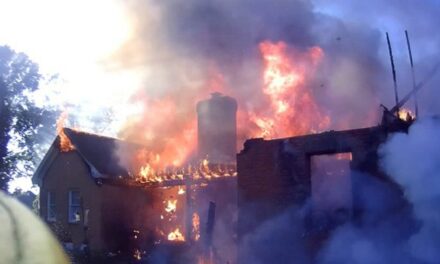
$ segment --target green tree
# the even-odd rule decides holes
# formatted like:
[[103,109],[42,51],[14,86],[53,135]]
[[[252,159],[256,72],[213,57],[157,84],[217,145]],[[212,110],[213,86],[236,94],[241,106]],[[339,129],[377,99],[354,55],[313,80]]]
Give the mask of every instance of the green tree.
[[25,54],[16,52],[7,46],[0,46],[0,189],[7,190],[8,183],[13,177],[27,176],[31,175],[41,153],[41,131],[45,129],[45,124],[53,123],[55,112],[36,106],[31,98],[32,93],[38,89],[42,76],[39,72],[38,65],[30,60]]

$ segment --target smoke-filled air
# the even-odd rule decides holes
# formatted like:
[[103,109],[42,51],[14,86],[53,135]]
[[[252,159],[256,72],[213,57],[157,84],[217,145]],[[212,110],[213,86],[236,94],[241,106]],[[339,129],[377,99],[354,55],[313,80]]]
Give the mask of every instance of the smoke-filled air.
[[[379,1],[323,0],[114,0],[75,1],[47,0],[37,1],[17,0],[0,4],[0,82],[0,190],[8,191],[29,206],[53,232],[62,260],[54,263],[67,263],[66,256],[75,263],[122,263],[257,264],[276,263],[333,264],[440,263],[440,103],[440,0]],[[8,263],[27,255],[28,232],[21,234],[19,227],[10,234],[19,242],[6,244],[0,235],[0,264],[3,252],[8,252]],[[16,223],[13,212],[0,194],[0,218]]]
[[[276,138],[334,129],[343,129],[373,125],[380,121],[380,103],[393,107],[392,81],[388,62],[384,33],[381,29],[363,22],[353,23],[319,8],[320,2],[282,0],[275,3],[268,1],[192,1],[183,3],[176,1],[164,3],[153,1],[131,1],[125,4],[134,30],[132,35],[106,62],[111,69],[131,69],[141,72],[141,86],[131,97],[128,104],[142,106],[119,127],[118,137],[145,144],[163,159],[164,164],[182,165],[194,152],[196,134],[194,105],[201,99],[209,97],[209,93],[220,92],[236,98],[238,102],[238,148],[240,149],[245,139],[256,137]],[[424,77],[433,65],[432,60],[422,61],[422,57],[431,55],[419,47],[420,78]],[[409,68],[399,68],[401,83],[401,95],[410,90]],[[407,64],[403,54],[398,54],[398,66]],[[400,50],[405,48],[399,36]],[[348,7],[359,8],[354,4],[346,3]],[[172,145],[179,145],[178,149],[172,150]],[[433,111],[431,106],[423,111]],[[400,20],[397,15],[391,19]],[[417,25],[409,24],[408,29]]]

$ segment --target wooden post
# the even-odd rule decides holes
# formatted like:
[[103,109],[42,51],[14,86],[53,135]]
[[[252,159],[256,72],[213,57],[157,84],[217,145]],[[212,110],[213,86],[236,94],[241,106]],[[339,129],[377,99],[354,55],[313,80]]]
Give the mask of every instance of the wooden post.
[[[417,88],[416,87],[416,81],[414,67],[412,53],[410,44],[409,37],[407,30],[405,30],[405,33],[407,44],[409,56],[411,68],[412,79],[413,85],[413,89]],[[415,116],[418,117],[418,107],[417,92],[414,92],[415,113]]]
[[[398,97],[397,82],[395,67],[394,62],[393,56],[392,49],[388,33],[386,33],[386,35],[388,46],[390,58],[392,70],[393,80],[394,87],[395,101],[396,105],[398,105],[399,101]],[[397,109],[397,112],[399,112],[399,109]]]
[[215,214],[216,204],[210,200],[208,212],[208,217],[206,225],[205,237],[203,238],[204,246],[204,262],[212,264],[214,261],[215,253],[212,244],[213,234],[215,223]]
[[205,242],[207,247],[211,247],[212,245],[213,232],[215,223],[215,216],[216,204],[210,200],[208,214],[208,218],[206,228],[206,238]]
[[192,183],[191,174],[187,174],[185,178],[186,205],[185,216],[185,222],[186,230],[185,235],[186,241],[190,242],[190,244],[193,240],[192,223],[193,206],[192,195]]

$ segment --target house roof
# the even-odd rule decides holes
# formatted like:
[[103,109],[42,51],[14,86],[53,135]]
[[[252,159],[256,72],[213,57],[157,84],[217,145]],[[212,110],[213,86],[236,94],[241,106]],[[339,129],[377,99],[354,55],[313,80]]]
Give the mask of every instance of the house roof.
[[[131,177],[134,169],[134,159],[139,152],[144,148],[143,146],[118,139],[79,131],[68,128],[64,128],[64,133],[70,140],[76,151],[88,165],[91,171],[91,176],[96,179],[115,179]],[[57,137],[43,159],[36,171],[33,178],[33,182],[39,184],[45,173],[55,159],[61,152],[59,148],[59,137]]]

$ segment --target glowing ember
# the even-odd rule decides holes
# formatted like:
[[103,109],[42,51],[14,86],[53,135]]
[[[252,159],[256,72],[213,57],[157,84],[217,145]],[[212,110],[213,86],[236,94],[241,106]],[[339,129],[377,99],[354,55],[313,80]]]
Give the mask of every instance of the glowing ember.
[[306,82],[308,75],[312,73],[323,56],[323,52],[320,48],[316,47],[311,48],[306,54],[293,54],[288,53],[287,46],[284,42],[273,43],[269,42],[264,42],[260,44],[260,50],[264,64],[263,82],[264,84],[263,91],[267,96],[270,102],[270,107],[262,113],[249,113],[251,121],[259,128],[259,132],[252,136],[269,138],[291,136],[309,133],[327,128],[330,122],[329,117],[323,114],[319,108]]
[[140,231],[138,230],[133,230],[133,235],[134,233],[133,238],[136,239],[137,239],[140,233]]
[[183,189],[180,185],[178,188],[178,195],[182,195],[186,193],[185,192],[184,187]]
[[414,119],[415,118],[415,114],[410,110],[409,109],[401,108],[398,113],[399,120],[400,119],[404,121],[409,121]]
[[177,206],[177,200],[169,200],[165,203],[167,204],[165,208],[165,211],[168,213],[172,213],[176,212]]
[[176,228],[174,231],[169,233],[168,236],[168,240],[171,241],[185,241],[185,239],[183,235],[180,231],[179,228]]
[[69,138],[67,136],[64,131],[64,124],[68,117],[67,112],[62,112],[56,123],[56,127],[57,133],[59,137],[60,141],[60,145],[59,145],[61,152],[67,152],[71,151],[75,149]]
[[140,260],[141,258],[141,254],[140,250],[136,249],[133,255],[133,256],[136,260]]
[[352,153],[350,152],[348,153],[338,153],[333,155],[336,159],[337,160],[350,160],[351,162],[352,158]]
[[197,241],[200,239],[200,218],[198,214],[196,213],[194,213],[192,217],[192,231],[194,235],[194,240]]
[[205,160],[202,160],[200,168],[201,171],[208,174],[210,173],[209,163],[208,159],[203,159]]

